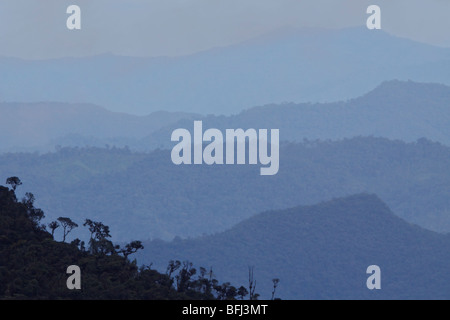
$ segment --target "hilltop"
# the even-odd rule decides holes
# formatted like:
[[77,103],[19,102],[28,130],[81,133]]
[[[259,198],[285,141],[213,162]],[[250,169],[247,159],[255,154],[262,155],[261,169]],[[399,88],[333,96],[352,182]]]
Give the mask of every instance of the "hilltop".
[[[450,297],[448,266],[450,255],[450,237],[422,229],[399,218],[375,195],[360,194],[324,202],[310,206],[300,206],[285,210],[267,211],[250,218],[222,233],[185,240],[178,239],[171,242],[155,241],[145,243],[147,249],[138,254],[138,260],[145,263],[153,262],[156,267],[166,262],[168,258],[187,259],[212,266],[219,277],[226,277],[235,281],[245,281],[247,275],[244,268],[254,265],[258,291],[266,294],[271,292],[272,278],[279,278],[278,294],[285,299],[446,299]],[[371,265],[380,265],[382,278],[382,290],[369,291],[366,287],[366,268]]]

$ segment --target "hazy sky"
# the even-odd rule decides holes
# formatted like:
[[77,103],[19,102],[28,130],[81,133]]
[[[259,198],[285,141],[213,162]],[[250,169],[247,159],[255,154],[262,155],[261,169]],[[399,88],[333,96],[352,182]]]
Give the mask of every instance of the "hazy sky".
[[[450,0],[248,0],[0,0],[0,55],[34,59],[41,59],[68,56],[83,56],[104,53],[137,56],[181,55],[219,46],[233,44],[282,27],[307,27],[340,28],[352,26],[364,25],[368,16],[365,11],[370,4],[380,5],[382,12],[382,28],[391,34],[437,45],[450,47]],[[80,5],[82,12],[82,31],[69,31],[66,27],[67,7],[72,4]]]

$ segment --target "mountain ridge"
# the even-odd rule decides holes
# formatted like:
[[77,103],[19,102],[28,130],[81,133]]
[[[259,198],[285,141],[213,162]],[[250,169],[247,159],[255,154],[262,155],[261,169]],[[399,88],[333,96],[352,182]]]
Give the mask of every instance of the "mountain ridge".
[[228,165],[176,166],[171,161],[170,150],[156,150],[150,153],[137,153],[127,149],[109,148],[61,148],[56,152],[42,155],[34,154],[0,154],[0,176],[18,176],[33,190],[47,216],[55,219],[60,216],[68,216],[76,221],[85,218],[79,214],[88,213],[93,218],[109,225],[117,241],[128,241],[132,235],[141,239],[156,238],[171,239],[176,236],[185,237],[220,231],[264,210],[281,209],[298,205],[314,204],[322,200],[361,192],[376,193],[398,215],[406,220],[438,232],[450,231],[449,206],[450,177],[447,169],[450,164],[450,147],[424,139],[411,143],[371,137],[358,137],[338,141],[322,141],[306,140],[300,143],[283,143],[280,147],[280,170],[275,176],[263,177],[259,175],[259,167],[250,165],[232,166]]
[[[402,140],[406,142],[411,142],[424,137],[450,146],[450,120],[447,102],[450,98],[450,87],[446,85],[433,83],[420,83],[409,81],[390,80],[385,81],[362,96],[343,101],[327,103],[286,103],[281,105],[271,104],[246,109],[235,115],[227,116],[218,116],[210,115],[202,118],[204,128],[210,127],[224,130],[228,128],[276,128],[280,130],[280,140],[300,142],[304,139],[335,140],[360,136],[371,136]],[[154,132],[142,141],[145,145],[154,145],[168,137],[175,128],[192,128],[192,122],[182,119],[177,122]],[[166,147],[170,147],[170,141],[166,140]]]
[[76,147],[84,139],[93,146],[102,146],[106,144],[131,145],[144,136],[168,124],[183,118],[194,119],[198,115],[180,112],[156,111],[146,116],[137,116],[120,112],[109,111],[104,107],[92,104],[72,104],[53,102],[18,103],[0,103],[0,133],[5,138],[0,145],[0,151],[20,151],[24,150],[37,151],[53,151],[56,145],[70,145],[70,137],[80,136],[73,142]]
[[[327,31],[323,33],[296,31],[269,41],[246,42],[227,47],[202,52],[188,56],[165,58],[136,58],[105,55],[92,57],[42,61],[0,60],[0,97],[5,101],[59,101],[75,103],[88,102],[104,106],[113,111],[127,111],[134,114],[146,114],[158,110],[192,112],[202,114],[232,115],[247,107],[287,101],[301,102],[312,101],[322,102],[343,100],[363,94],[384,80],[397,78],[403,80],[410,79],[421,82],[435,81],[450,84],[450,49],[431,46],[392,36],[383,31],[374,32],[362,27]],[[54,70],[64,70],[57,78]]]
[[[245,280],[245,267],[254,266],[259,290],[267,294],[270,290],[272,277],[281,279],[277,294],[286,299],[446,299],[450,294],[449,289],[441,283],[448,277],[445,270],[449,255],[450,236],[437,234],[406,222],[392,213],[385,203],[374,194],[359,194],[322,202],[312,206],[298,206],[288,209],[263,212],[250,218],[223,232],[213,235],[169,242],[155,241],[145,243],[147,249],[138,254],[138,262],[153,262],[157,270],[169,256],[202,264],[207,257],[218,276],[232,276],[241,281]],[[382,271],[382,290],[369,290],[365,287],[367,266],[379,265]],[[413,274],[418,278],[411,278]]]
[[300,142],[304,139],[334,140],[359,136],[370,136],[383,137],[411,142],[424,137],[450,146],[450,120],[447,103],[450,98],[450,86],[436,83],[420,83],[409,81],[390,80],[383,82],[364,95],[344,101],[325,103],[287,103],[279,105],[271,104],[248,108],[231,116],[202,115],[193,113],[156,111],[146,116],[140,116],[110,111],[103,107],[90,104],[67,104],[54,102],[26,103],[0,103],[0,133],[5,137],[0,144],[0,151],[53,151],[56,145],[75,147],[93,146],[100,147],[107,145],[119,147],[127,146],[136,151],[149,151],[159,148],[169,148],[173,147],[170,137],[173,130],[180,128],[190,129],[194,120],[202,120],[205,128],[209,127],[221,129],[236,128],[280,128],[280,140]]

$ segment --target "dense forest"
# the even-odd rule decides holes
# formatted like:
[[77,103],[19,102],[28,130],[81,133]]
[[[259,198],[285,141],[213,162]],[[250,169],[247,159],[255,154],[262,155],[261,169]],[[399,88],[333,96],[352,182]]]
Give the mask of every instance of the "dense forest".
[[[192,237],[226,230],[245,219],[266,210],[282,209],[299,205],[311,205],[321,201],[363,192],[376,193],[399,216],[408,221],[439,232],[450,232],[450,171],[450,148],[423,138],[412,144],[380,138],[367,137],[333,141],[305,141],[301,143],[283,144],[280,148],[280,169],[277,175],[269,177],[259,176],[259,166],[176,166],[170,161],[170,150],[159,150],[149,153],[137,153],[127,149],[109,148],[60,148],[57,152],[45,154],[12,153],[0,155],[0,176],[19,176],[36,197],[36,204],[45,211],[48,219],[54,220],[61,216],[68,217],[81,225],[87,213],[92,220],[103,222],[109,226],[114,240],[127,242],[136,238],[143,240],[158,238],[171,241],[175,236]],[[21,189],[17,192],[23,196]]]
[[[150,299],[154,300],[195,299],[243,299],[247,296],[252,299],[256,299],[258,294],[243,287],[236,288],[229,283],[219,283],[213,276],[213,270],[202,268],[196,269],[190,261],[170,260],[165,273],[160,273],[152,269],[150,265],[138,267],[135,259],[131,261],[128,257],[143,248],[141,241],[134,241],[121,247],[112,243],[109,227],[102,223],[86,219],[83,225],[89,230],[90,236],[85,242],[78,238],[68,243],[65,236],[79,226],[69,218],[61,217],[54,221],[44,224],[45,213],[34,205],[34,195],[28,192],[23,199],[18,200],[15,191],[22,182],[16,177],[11,177],[7,181],[11,188],[0,186],[0,299]],[[69,290],[66,283],[69,276],[66,271],[70,265],[78,265],[81,270],[81,290]],[[63,241],[55,241],[53,232],[58,228],[63,229]]]

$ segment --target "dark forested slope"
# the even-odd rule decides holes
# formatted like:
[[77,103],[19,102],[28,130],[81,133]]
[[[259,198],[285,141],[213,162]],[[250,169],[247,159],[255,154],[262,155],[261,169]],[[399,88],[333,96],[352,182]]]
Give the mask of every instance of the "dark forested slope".
[[[33,196],[29,193],[22,201],[18,201],[14,191],[0,185],[0,299],[165,299],[194,299],[237,298],[238,290],[229,284],[221,284],[213,278],[207,278],[188,264],[176,264],[170,274],[162,274],[147,267],[138,268],[135,261],[131,262],[127,257],[142,245],[121,248],[113,245],[109,238],[108,227],[99,222],[90,222],[89,226],[95,226],[95,229],[90,230],[93,234],[89,241],[85,243],[78,238],[70,243],[55,241],[42,223],[44,215],[43,211],[34,207]],[[68,266],[77,265],[81,271],[81,290],[68,290],[66,283],[70,275],[66,273]]]

